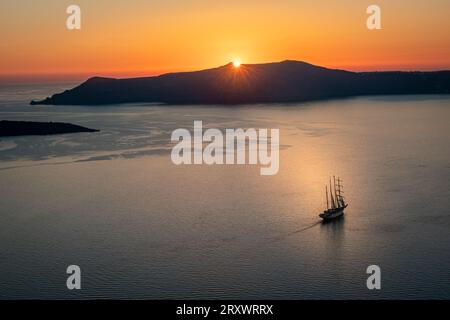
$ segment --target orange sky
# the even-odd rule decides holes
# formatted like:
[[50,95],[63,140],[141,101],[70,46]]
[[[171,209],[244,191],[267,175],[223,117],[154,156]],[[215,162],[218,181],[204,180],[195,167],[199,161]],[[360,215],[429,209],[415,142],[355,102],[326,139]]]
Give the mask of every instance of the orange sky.
[[[67,0],[1,0],[0,5],[0,77],[49,78],[53,77],[68,78],[102,75],[119,77],[157,74],[170,71],[195,70],[223,65],[236,58],[240,58],[244,64],[286,60],[303,60],[317,65],[354,70],[419,70],[450,69],[450,0],[399,0],[393,1],[325,0],[303,1],[299,0],[283,1],[226,1],[172,0],[156,1],[134,0]],[[366,9],[369,4],[379,4],[382,10],[382,30],[370,31],[366,28]],[[66,9],[69,4],[78,4],[82,11],[82,29],[78,31],[67,30],[65,24],[67,16]]]

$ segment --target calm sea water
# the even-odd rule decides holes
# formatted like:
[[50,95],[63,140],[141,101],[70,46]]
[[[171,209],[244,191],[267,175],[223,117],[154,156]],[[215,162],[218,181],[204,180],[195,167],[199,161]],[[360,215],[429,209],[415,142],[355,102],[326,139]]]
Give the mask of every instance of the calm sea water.
[[[127,105],[93,107],[71,106],[27,106],[28,101],[72,86],[63,84],[43,86],[5,86],[0,88],[0,119],[69,122],[102,130],[98,132],[40,137],[1,138],[0,146],[0,298],[207,298],[278,299],[323,298],[342,299],[401,298],[450,298],[450,96],[365,97],[303,104],[226,107]],[[193,120],[202,120],[205,127],[228,128],[280,128],[280,172],[274,176],[260,176],[258,166],[174,166],[170,159],[170,133],[177,128],[193,128]],[[325,225],[320,223],[318,215],[325,207],[324,186],[329,176],[335,174],[343,178],[349,207],[343,220]],[[82,291],[66,290],[66,267],[73,263],[82,268]],[[382,272],[382,291],[369,291],[366,287],[366,267],[373,264],[380,265]]]

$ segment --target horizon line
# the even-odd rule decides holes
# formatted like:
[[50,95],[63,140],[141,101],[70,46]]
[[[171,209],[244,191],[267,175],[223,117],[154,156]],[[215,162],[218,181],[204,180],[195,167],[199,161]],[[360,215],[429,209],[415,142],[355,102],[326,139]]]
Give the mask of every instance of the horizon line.
[[[157,70],[152,70],[148,69],[144,70],[108,70],[86,71],[53,71],[6,73],[0,73],[0,85],[8,82],[17,83],[30,83],[43,82],[62,81],[66,82],[77,81],[94,77],[101,77],[121,79],[158,76],[166,74],[174,73],[193,72],[212,69],[222,67],[234,62],[230,61],[225,64],[211,67],[189,67],[174,69],[168,68]],[[429,72],[450,71],[450,66],[425,65],[421,64],[414,67],[410,65],[397,65],[395,66],[387,64],[373,65],[354,65],[350,66],[338,65],[324,65],[308,62],[303,60],[285,59],[280,61],[248,63],[242,62],[242,66],[249,65],[256,65],[278,63],[289,61],[307,63],[318,67],[322,67],[330,69],[335,69],[353,72],[397,72]]]

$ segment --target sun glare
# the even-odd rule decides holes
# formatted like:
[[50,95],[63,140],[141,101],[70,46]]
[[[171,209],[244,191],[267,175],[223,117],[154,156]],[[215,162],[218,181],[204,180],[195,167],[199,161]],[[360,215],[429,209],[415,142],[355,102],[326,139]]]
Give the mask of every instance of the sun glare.
[[241,65],[241,63],[239,59],[235,59],[233,62],[233,66],[236,68],[239,68]]

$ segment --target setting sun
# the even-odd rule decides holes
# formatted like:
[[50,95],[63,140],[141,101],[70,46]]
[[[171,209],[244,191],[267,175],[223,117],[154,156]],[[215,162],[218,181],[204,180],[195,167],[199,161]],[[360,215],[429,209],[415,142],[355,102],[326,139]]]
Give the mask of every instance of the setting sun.
[[241,65],[241,63],[239,59],[235,59],[233,62],[233,66],[236,68],[239,68]]

